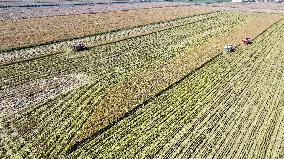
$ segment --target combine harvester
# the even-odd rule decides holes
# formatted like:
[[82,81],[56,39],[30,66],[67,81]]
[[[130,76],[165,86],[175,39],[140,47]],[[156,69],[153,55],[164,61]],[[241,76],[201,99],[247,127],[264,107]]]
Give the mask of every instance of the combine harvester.
[[224,51],[229,53],[234,52],[235,52],[236,49],[235,48],[233,45],[234,44],[227,44],[226,46],[225,44]]
[[[233,44],[228,44],[224,46],[224,51],[229,53],[237,51],[236,50],[236,49]],[[248,45],[252,43],[250,38],[248,37],[246,37],[242,39],[242,44],[244,45]]]
[[77,52],[80,51],[87,50],[87,49],[86,45],[82,42],[77,43],[79,44],[73,46],[73,50]]
[[251,44],[251,39],[248,37],[246,37],[242,39],[242,43],[245,45]]

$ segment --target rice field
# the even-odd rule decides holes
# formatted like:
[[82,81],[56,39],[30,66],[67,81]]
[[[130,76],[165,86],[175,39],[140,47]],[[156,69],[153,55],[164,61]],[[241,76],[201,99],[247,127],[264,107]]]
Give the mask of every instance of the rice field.
[[[149,15],[145,21],[136,22],[134,18],[125,19],[121,24],[129,23],[123,26],[110,20],[101,20],[111,26],[105,29],[91,30],[92,35],[71,33],[73,38],[59,42],[64,36],[53,36],[53,40],[33,38],[32,46],[26,47],[23,40],[10,46],[8,51],[4,46],[0,55],[0,158],[284,158],[283,95],[284,91],[283,82],[284,16],[280,14],[264,13],[233,12],[209,10],[194,10],[181,13],[182,9],[177,11],[178,7],[170,8],[153,8],[149,11],[155,13],[164,9],[171,13],[175,10],[175,16],[165,14],[152,19]],[[89,49],[77,53],[69,47],[82,40]],[[223,46],[232,42],[237,48],[235,53],[224,53]],[[241,45],[241,39],[246,36],[254,39],[250,45]],[[109,12],[103,14],[118,14]],[[53,28],[54,32],[60,31]]]

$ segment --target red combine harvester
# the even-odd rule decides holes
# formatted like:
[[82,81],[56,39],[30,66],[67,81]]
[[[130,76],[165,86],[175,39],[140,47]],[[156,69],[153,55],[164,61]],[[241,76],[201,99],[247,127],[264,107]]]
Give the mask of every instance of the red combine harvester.
[[251,39],[248,37],[246,37],[242,39],[242,43],[245,45],[251,44]]

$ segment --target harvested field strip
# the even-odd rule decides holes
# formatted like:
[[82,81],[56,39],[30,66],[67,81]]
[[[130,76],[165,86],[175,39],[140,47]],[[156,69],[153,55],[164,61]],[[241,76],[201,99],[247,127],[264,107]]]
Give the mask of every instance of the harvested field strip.
[[[226,54],[219,56],[194,73],[175,87],[167,91],[151,101],[141,109],[97,137],[85,143],[69,156],[85,158],[87,157],[102,158],[119,158],[125,156],[136,158],[232,158],[264,158],[267,156],[274,156],[279,157],[283,155],[281,150],[284,137],[283,133],[284,128],[281,123],[283,120],[283,101],[284,87],[283,65],[284,61],[283,56],[284,42],[282,37],[284,36],[283,20],[268,29],[254,41],[253,45],[239,47],[235,54]],[[274,131],[276,134],[269,137]],[[274,126],[276,123],[279,127]]]
[[121,30],[117,30],[112,32],[104,33],[98,35],[90,36],[69,41],[61,42],[48,45],[44,45],[36,47],[10,51],[4,52],[1,55],[0,62],[2,65],[8,65],[21,62],[24,62],[24,60],[34,60],[38,58],[44,58],[47,56],[52,56],[52,55],[65,53],[70,50],[70,46],[81,41],[85,43],[89,48],[99,47],[100,45],[104,45],[113,43],[133,38],[140,36],[151,34],[165,30],[186,25],[211,18],[221,14],[217,12],[208,12],[210,13],[201,14],[189,17],[181,18],[169,21],[156,23],[148,25],[140,26],[128,29]]
[[[79,130],[85,130],[81,128],[93,112],[104,112],[106,109],[97,106],[116,84],[132,76],[136,76],[144,69],[154,68],[163,64],[173,58],[181,56],[188,53],[185,50],[204,44],[208,38],[212,38],[215,36],[228,35],[243,24],[249,23],[261,16],[258,14],[252,14],[248,16],[242,13],[218,13],[219,17],[214,17],[186,25],[147,35],[96,47],[90,50],[77,54],[62,54],[45,58],[4,66],[1,69],[3,76],[3,85],[5,88],[14,87],[18,84],[23,84],[34,79],[57,76],[62,73],[75,72],[88,74],[94,82],[61,95],[47,103],[28,108],[20,112],[16,115],[7,118],[7,123],[16,128],[20,137],[25,140],[15,141],[19,146],[15,149],[26,158],[30,154],[39,157],[51,157],[61,155],[65,156],[68,149],[74,144],[71,140],[76,137]],[[113,118],[100,119],[104,123],[93,131],[103,128],[109,124]],[[121,110],[112,109],[114,116],[116,112],[126,112],[132,108],[122,107]],[[26,77],[20,75],[26,73]],[[10,77],[15,77],[11,80],[10,81]],[[38,72],[37,68],[41,69]]]
[[174,7],[158,8],[137,10],[123,11],[103,13],[79,15],[71,16],[49,17],[34,19],[13,20],[7,21],[0,21],[0,39],[1,43],[0,46],[1,50],[26,46],[51,42],[54,41],[59,41],[63,39],[67,39],[85,36],[87,35],[132,27],[142,25],[163,21],[175,19],[179,17],[186,17],[190,16],[209,12],[209,9],[200,9],[192,7],[184,6]]
[[[116,116],[121,116],[125,113],[124,109],[130,110],[148,98],[156,94],[184,76],[204,63],[220,53],[224,44],[228,42],[239,43],[239,39],[244,35],[255,37],[264,31],[281,18],[281,16],[263,15],[248,22],[240,26],[236,29],[228,34],[228,36],[223,35],[209,39],[206,43],[195,48],[189,48],[182,50],[186,53],[165,63],[152,68],[142,70],[139,75],[130,78],[114,87],[106,97],[102,100],[98,106],[105,109],[104,112],[94,113],[92,117],[91,116],[83,128],[82,132],[79,131],[78,138],[85,138],[92,135],[90,133],[96,134],[96,129],[101,127],[95,125],[106,125],[100,122],[108,122],[99,120],[102,119],[116,118]],[[114,109],[121,113],[120,115],[112,113]],[[263,19],[269,18],[270,19],[263,23]]]

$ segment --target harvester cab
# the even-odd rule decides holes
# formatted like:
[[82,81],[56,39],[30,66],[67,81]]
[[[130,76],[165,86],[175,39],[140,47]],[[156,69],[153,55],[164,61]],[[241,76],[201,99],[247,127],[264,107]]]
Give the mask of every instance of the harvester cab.
[[224,51],[229,52],[227,53],[234,52],[236,50],[234,46],[231,44],[227,44],[226,46],[225,44]]
[[251,39],[248,37],[246,37],[242,39],[242,43],[245,45],[251,44]]
[[73,45],[73,50],[76,51],[82,51],[87,49],[86,45],[82,42],[77,43],[79,44]]

